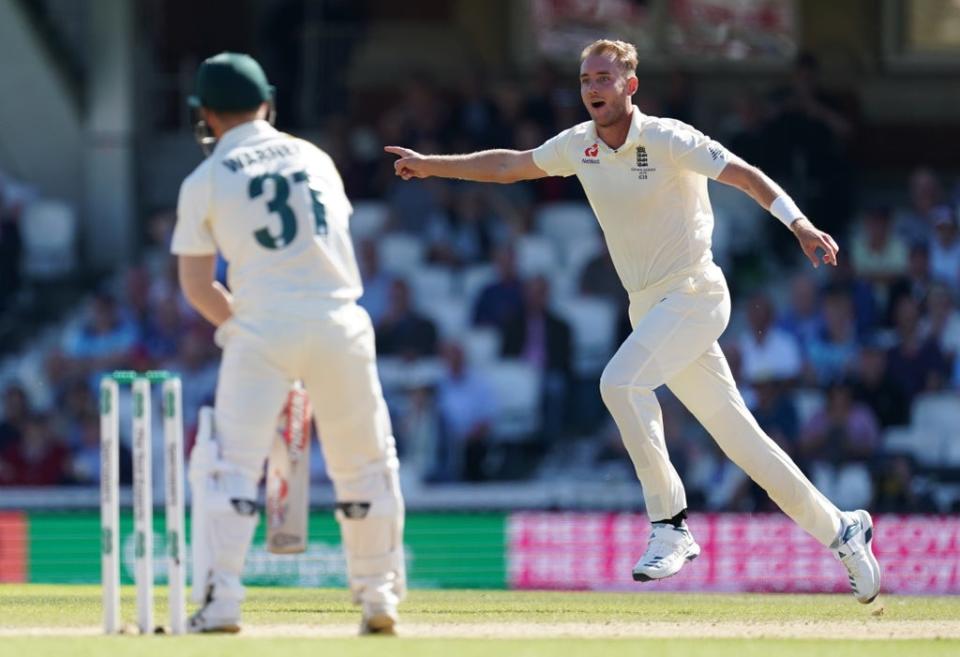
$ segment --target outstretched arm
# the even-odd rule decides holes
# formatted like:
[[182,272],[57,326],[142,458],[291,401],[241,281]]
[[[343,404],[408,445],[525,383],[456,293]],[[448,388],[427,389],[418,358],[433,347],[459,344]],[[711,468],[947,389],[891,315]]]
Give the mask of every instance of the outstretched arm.
[[[762,171],[739,158],[733,158],[726,165],[716,180],[741,190],[788,226],[797,238],[804,253],[816,268],[821,262],[836,266],[839,247],[829,234],[816,228],[810,220],[804,215],[781,187]],[[822,257],[817,254],[818,248],[823,251]]]
[[406,148],[395,146],[387,146],[384,150],[400,157],[394,163],[396,175],[406,180],[413,178],[442,177],[484,182],[507,183],[544,177],[548,175],[534,163],[532,151],[518,151],[501,149],[484,151],[462,155],[423,155]]

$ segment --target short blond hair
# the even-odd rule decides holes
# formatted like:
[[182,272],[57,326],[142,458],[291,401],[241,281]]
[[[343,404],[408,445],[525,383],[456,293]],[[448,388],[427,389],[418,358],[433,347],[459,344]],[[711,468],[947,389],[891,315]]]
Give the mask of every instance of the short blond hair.
[[590,56],[597,55],[603,55],[610,56],[625,73],[635,74],[638,63],[638,57],[635,45],[619,40],[600,39],[586,46],[581,53],[580,58],[581,63]]

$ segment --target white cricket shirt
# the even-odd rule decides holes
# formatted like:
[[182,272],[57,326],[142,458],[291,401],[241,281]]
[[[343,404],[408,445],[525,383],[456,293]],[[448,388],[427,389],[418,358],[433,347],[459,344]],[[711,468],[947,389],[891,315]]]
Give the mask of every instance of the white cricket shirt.
[[677,273],[712,261],[711,244],[714,219],[707,189],[706,177],[717,178],[732,156],[722,145],[688,125],[676,120],[647,116],[634,107],[631,126],[625,143],[615,151],[598,138],[593,120],[563,131],[533,151],[533,159],[537,166],[549,175],[578,177],[604,233],[611,257],[622,283],[628,292],[639,291]]
[[278,131],[265,121],[254,121],[237,126],[224,134],[209,157],[182,182],[171,250],[176,255],[209,255],[219,251],[229,263],[229,286],[234,298],[235,315],[290,310],[310,311],[309,303],[327,299],[355,301],[363,292],[348,227],[352,207],[345,194],[341,178],[331,158],[313,144]]

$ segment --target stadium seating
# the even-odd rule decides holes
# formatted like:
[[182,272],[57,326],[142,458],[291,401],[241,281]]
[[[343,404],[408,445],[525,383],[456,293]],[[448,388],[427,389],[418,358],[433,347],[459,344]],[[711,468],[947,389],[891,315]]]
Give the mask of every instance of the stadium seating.
[[914,455],[918,463],[926,465],[947,465],[946,460],[956,451],[949,448],[952,443],[957,441],[957,428],[960,423],[960,397],[955,393],[936,393],[919,396],[914,402],[911,413],[914,441]]
[[544,205],[537,210],[534,221],[537,232],[554,241],[562,251],[566,251],[565,247],[568,243],[592,238],[599,233],[599,226],[591,208],[587,204],[580,202],[555,202]]
[[448,268],[435,266],[424,266],[411,271],[409,280],[413,294],[413,298],[418,307],[421,307],[430,300],[438,298],[449,299],[453,293],[454,282],[453,276]]
[[386,204],[380,201],[364,200],[353,203],[354,210],[350,220],[350,230],[354,241],[358,243],[363,240],[375,237],[382,233],[388,219],[388,209]]
[[492,431],[495,438],[500,441],[507,442],[523,441],[534,435],[540,427],[541,419],[540,404],[541,372],[530,364],[517,360],[502,360],[483,366],[483,372],[491,384],[495,392],[497,407]]
[[74,270],[76,263],[77,220],[74,210],[65,203],[49,200],[39,200],[28,205],[24,212],[21,223],[24,246],[23,266],[25,274],[32,279],[39,280],[64,277]]
[[461,337],[468,327],[470,319],[470,307],[461,298],[451,295],[423,297],[417,300],[416,308],[434,322],[437,328],[439,336],[443,341]]
[[555,246],[549,239],[538,235],[524,235],[516,243],[517,262],[518,270],[523,277],[542,275],[546,276],[557,270],[559,260]]
[[379,241],[378,247],[382,268],[390,274],[408,276],[418,269],[422,262],[425,248],[422,241],[412,236],[398,233],[392,233],[383,236]]
[[468,331],[462,337],[462,344],[467,357],[467,362],[474,366],[485,366],[496,361],[500,356],[501,342],[500,335],[495,329],[485,328],[476,328]]
[[602,299],[587,297],[575,297],[556,301],[554,305],[557,312],[567,320],[571,326],[574,346],[573,365],[575,373],[583,377],[591,377],[600,373],[615,349],[616,309],[613,303]]

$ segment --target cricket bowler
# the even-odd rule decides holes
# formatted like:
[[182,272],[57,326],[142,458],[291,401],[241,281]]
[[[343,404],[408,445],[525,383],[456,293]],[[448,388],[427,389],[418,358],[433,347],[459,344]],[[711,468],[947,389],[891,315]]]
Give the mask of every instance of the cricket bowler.
[[[198,135],[210,155],[182,182],[171,251],[178,256],[179,277],[185,297],[200,314],[217,327],[216,338],[223,351],[215,400],[212,436],[200,437],[191,457],[191,478],[195,481],[192,541],[199,541],[207,562],[204,605],[190,619],[191,632],[232,632],[239,631],[243,565],[258,521],[257,488],[275,435],[277,417],[295,380],[302,381],[312,403],[334,492],[353,601],[362,605],[361,633],[392,633],[406,585],[402,536],[404,516],[394,438],[375,363],[374,334],[370,318],[356,302],[363,292],[348,228],[352,208],[332,158],[312,144],[277,131],[272,125],[273,91],[260,65],[246,54],[223,53],[203,61],[197,73],[194,105],[199,114]],[[217,251],[229,262],[229,292],[214,279]]]
[[873,526],[868,511],[841,512],[813,486],[788,456],[763,432],[745,405],[717,340],[730,321],[730,295],[723,275],[712,259],[711,242],[714,219],[707,187],[707,177],[741,189],[789,228],[813,265],[836,265],[838,248],[831,235],[817,229],[776,182],[699,131],[679,121],[644,115],[631,102],[638,87],[636,47],[623,41],[599,40],[583,49],[580,60],[580,92],[591,120],[567,129],[531,151],[491,150],[464,155],[423,155],[399,146],[385,149],[396,156],[395,173],[404,179],[438,177],[502,183],[552,176],[577,176],[603,231],[615,268],[629,296],[632,332],[608,363],[600,379],[601,396],[616,422],[641,484],[652,529],[647,549],[632,571],[633,579],[642,582],[670,577],[701,552],[685,522],[687,505],[684,488],[667,454],[661,411],[653,390],[665,383],[714,438],[725,454],[743,469],[801,527],[836,555],[847,571],[856,600],[869,604],[880,591],[880,567],[872,552]]

